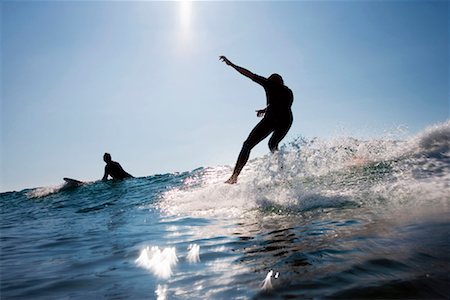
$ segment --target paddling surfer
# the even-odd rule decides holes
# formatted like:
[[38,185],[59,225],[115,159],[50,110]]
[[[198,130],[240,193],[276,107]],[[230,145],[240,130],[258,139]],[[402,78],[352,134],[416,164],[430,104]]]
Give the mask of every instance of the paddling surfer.
[[103,159],[106,163],[104,176],[103,176],[102,180],[107,180],[109,174],[113,179],[119,180],[129,178],[133,178],[133,176],[126,172],[121,166],[118,162],[112,161],[111,156],[109,153],[105,153],[103,157]]
[[293,101],[293,93],[284,83],[282,77],[278,74],[273,74],[266,78],[253,73],[246,69],[234,64],[224,56],[220,56],[220,60],[233,68],[241,74],[249,78],[260,85],[265,89],[267,102],[266,108],[262,109],[256,111],[258,117],[264,117],[253,129],[244,143],[237,160],[233,173],[226,183],[232,184],[236,183],[239,175],[248,160],[252,148],[272,133],[271,137],[268,144],[269,148],[272,153],[278,150],[278,144],[286,135],[292,125],[293,119],[291,108]]

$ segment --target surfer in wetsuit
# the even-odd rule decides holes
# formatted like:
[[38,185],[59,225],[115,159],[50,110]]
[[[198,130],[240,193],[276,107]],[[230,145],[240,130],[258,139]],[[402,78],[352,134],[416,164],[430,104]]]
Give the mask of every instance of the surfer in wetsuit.
[[236,183],[239,175],[249,158],[251,149],[273,132],[268,144],[269,148],[272,153],[278,150],[278,145],[285,136],[292,125],[293,119],[291,108],[293,101],[293,93],[284,83],[282,77],[278,74],[273,74],[266,78],[255,74],[246,69],[234,64],[224,56],[220,56],[220,60],[233,68],[241,74],[251,79],[262,86],[265,90],[267,100],[267,104],[266,108],[256,111],[258,117],[264,117],[253,129],[244,143],[237,160],[233,173],[226,183],[232,184]]
[[120,180],[128,178],[133,178],[133,176],[126,172],[121,166],[118,162],[112,161],[111,156],[109,153],[105,153],[103,157],[103,159],[106,163],[104,176],[103,176],[102,180],[107,180],[109,174],[112,178],[116,180]]

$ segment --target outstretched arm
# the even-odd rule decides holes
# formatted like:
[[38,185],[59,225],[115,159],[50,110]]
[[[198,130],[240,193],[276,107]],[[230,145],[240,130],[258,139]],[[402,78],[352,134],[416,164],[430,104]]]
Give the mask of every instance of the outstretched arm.
[[255,74],[250,71],[246,69],[241,67],[234,64],[228,59],[224,56],[220,56],[219,59],[226,63],[228,65],[232,67],[241,74],[251,79],[253,79],[255,75]]
[[104,175],[102,179],[103,181],[107,180],[108,174],[106,166],[105,167]]

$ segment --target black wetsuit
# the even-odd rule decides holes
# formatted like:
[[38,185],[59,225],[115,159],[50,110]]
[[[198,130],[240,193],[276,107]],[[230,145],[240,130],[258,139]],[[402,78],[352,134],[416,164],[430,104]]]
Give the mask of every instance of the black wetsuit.
[[263,118],[255,127],[251,132],[244,144],[243,150],[250,150],[270,134],[270,133],[274,132],[269,141],[269,147],[272,152],[277,150],[279,142],[283,139],[292,125],[293,119],[291,108],[293,101],[293,94],[291,90],[284,85],[275,83],[261,76],[255,74],[252,79],[254,81],[259,84],[265,89],[267,100],[267,108]]
[[127,178],[131,178],[134,177],[125,171],[124,170],[118,162],[112,161],[111,160],[105,167],[105,173],[104,180],[109,174],[113,179],[120,180]]

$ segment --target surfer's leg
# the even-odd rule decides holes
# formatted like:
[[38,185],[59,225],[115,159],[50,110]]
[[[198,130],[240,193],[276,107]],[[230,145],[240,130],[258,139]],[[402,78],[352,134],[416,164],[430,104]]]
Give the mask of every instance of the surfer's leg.
[[236,163],[232,176],[225,182],[228,183],[233,184],[237,182],[237,178],[248,160],[250,155],[251,149],[255,146],[270,134],[274,130],[270,123],[263,119],[259,122],[251,132],[245,142],[244,142]]
[[277,126],[276,127],[269,141],[268,145],[271,152],[273,153],[278,150],[278,145],[288,132],[292,124],[292,119],[288,119],[287,121]]

